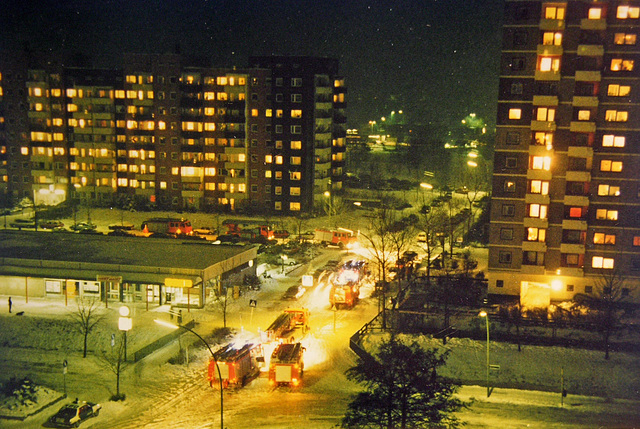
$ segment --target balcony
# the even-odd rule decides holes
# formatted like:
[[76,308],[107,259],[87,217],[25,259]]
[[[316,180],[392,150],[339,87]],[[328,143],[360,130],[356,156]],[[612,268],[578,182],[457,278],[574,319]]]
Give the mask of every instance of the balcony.
[[525,264],[521,265],[520,272],[523,274],[544,275],[545,273],[545,268],[544,266],[532,265],[523,265]]
[[593,156],[593,148],[584,146],[569,146],[568,149],[568,155],[569,157],[592,158]]
[[586,220],[576,219],[563,219],[562,224],[562,228],[568,230],[575,230],[586,231],[587,229],[587,222]]
[[582,207],[586,207],[589,206],[589,197],[587,196],[571,195],[565,195],[563,202],[566,206]]
[[559,269],[559,274],[563,276],[576,277],[584,277],[584,272],[583,268],[573,267],[562,267],[560,268]]
[[591,180],[591,176],[590,172],[586,171],[567,171],[565,176],[566,180],[566,181],[575,182],[590,182]]
[[560,249],[561,253],[570,254],[584,254],[586,248],[584,244],[562,243],[560,245]]
[[596,126],[595,122],[590,122],[584,121],[586,122],[578,121],[571,121],[570,126],[570,131],[572,132],[583,133],[594,133],[596,130]]
[[606,30],[607,26],[606,20],[604,19],[582,19],[580,25],[580,29],[583,30]]
[[574,96],[573,99],[572,103],[574,107],[598,107],[599,103],[599,101],[597,97],[593,96]]
[[538,81],[560,81],[561,75],[559,71],[544,71],[536,70],[535,73],[535,80]]
[[543,55],[548,56],[550,55],[555,56],[559,56],[563,54],[563,48],[562,46],[554,45],[539,45],[541,44],[537,45],[537,54],[539,55]]
[[541,19],[539,24],[539,28],[542,30],[554,31],[559,30],[563,30],[565,27],[565,21],[563,20],[551,19]]
[[549,180],[549,182],[552,178],[552,174],[550,171],[540,170],[534,170],[530,169],[528,170],[527,171],[527,179],[530,180]]
[[579,45],[578,47],[577,54],[580,56],[603,56],[604,54],[604,47],[601,45]]
[[523,226],[526,228],[530,227],[539,228],[548,228],[548,219],[544,219],[536,218],[525,217],[523,220]]
[[525,203],[530,204],[547,204],[547,206],[550,202],[550,198],[549,195],[533,194],[529,194],[529,193],[525,195]]
[[532,241],[523,241],[522,244],[522,249],[523,251],[527,251],[546,252],[547,248],[547,247],[546,243],[542,242]]
[[536,106],[558,106],[559,102],[557,96],[539,95],[534,95],[533,98],[533,105]]
[[575,72],[575,81],[590,82],[601,82],[601,71],[579,70]]
[[551,121],[542,121],[532,120],[531,123],[531,130],[534,131],[540,131],[551,132],[556,130],[556,123]]

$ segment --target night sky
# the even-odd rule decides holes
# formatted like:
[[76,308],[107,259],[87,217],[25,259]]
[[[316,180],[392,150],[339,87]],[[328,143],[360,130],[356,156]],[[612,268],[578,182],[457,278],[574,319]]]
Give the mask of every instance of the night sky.
[[215,66],[246,66],[249,55],[309,55],[339,58],[340,72],[347,81],[349,126],[355,127],[389,114],[391,110],[403,110],[414,123],[456,124],[469,113],[474,112],[491,124],[495,123],[501,28],[502,0],[392,0],[386,1],[332,0],[4,0],[0,11],[0,50],[4,53],[27,46],[31,49],[90,55],[97,67],[120,67],[122,52],[172,52],[178,45],[183,54],[192,54],[211,58]]

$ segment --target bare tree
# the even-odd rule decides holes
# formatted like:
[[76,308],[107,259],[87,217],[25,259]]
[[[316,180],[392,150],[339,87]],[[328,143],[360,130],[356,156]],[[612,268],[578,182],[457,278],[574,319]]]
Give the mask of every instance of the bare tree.
[[618,268],[613,269],[603,269],[596,282],[596,286],[593,295],[579,295],[575,298],[578,302],[588,306],[592,310],[595,321],[604,343],[605,355],[605,359],[608,360],[610,355],[610,337],[620,323],[621,309],[629,294],[626,285],[626,278],[624,272]]
[[106,369],[112,372],[116,377],[116,394],[111,398],[115,400],[120,400],[124,399],[124,395],[121,395],[120,390],[120,376],[129,365],[129,364],[125,359],[125,350],[126,344],[123,337],[122,337],[114,342],[110,349],[102,350],[100,357],[100,364]]
[[86,358],[88,338],[93,329],[105,318],[105,314],[102,312],[100,307],[101,303],[98,298],[82,298],[78,297],[76,300],[77,308],[74,312],[70,313],[70,318],[73,325],[76,329],[83,337],[83,358]]
[[387,273],[390,267],[392,258],[391,254],[394,250],[391,228],[395,221],[392,210],[386,207],[377,210],[368,227],[369,234],[361,232],[360,235],[368,242],[372,261],[377,265],[379,272],[379,278],[381,285],[381,302],[379,299],[379,309],[382,313],[382,322],[383,328],[386,328],[386,302],[387,280]]
[[438,237],[442,232],[446,223],[447,216],[442,207],[435,206],[433,207],[425,205],[421,208],[418,223],[416,227],[419,231],[424,232],[425,238],[423,245],[426,252],[427,266],[427,281],[429,281],[431,275],[432,259],[438,245]]

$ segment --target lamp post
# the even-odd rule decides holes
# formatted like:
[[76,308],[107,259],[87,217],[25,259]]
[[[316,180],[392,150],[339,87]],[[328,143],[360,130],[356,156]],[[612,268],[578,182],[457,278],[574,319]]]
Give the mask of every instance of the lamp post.
[[221,373],[220,368],[215,357],[214,353],[211,348],[209,344],[197,333],[191,329],[185,326],[181,325],[175,325],[165,321],[157,319],[154,319],[155,323],[172,329],[176,329],[181,328],[193,334],[198,338],[205,344],[210,353],[215,364],[218,375],[220,386],[220,425],[221,429],[224,429],[223,416],[223,385]]
[[129,307],[125,306],[121,306],[119,309],[119,314],[120,314],[118,326],[119,330],[123,332],[124,344],[124,361],[127,362],[127,331],[131,330],[132,326],[132,319],[129,317],[130,311]]
[[478,316],[485,318],[486,324],[486,375],[487,393],[487,397],[489,397],[491,392],[490,391],[490,386],[489,382],[490,378],[490,351],[489,344],[490,346],[489,327],[489,317],[487,312],[481,311]]

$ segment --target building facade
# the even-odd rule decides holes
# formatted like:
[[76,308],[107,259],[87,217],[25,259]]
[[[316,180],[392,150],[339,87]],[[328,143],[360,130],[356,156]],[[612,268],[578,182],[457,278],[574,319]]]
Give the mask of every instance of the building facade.
[[341,189],[346,135],[345,90],[344,79],[338,75],[338,60],[307,57],[256,57],[249,68],[218,68],[188,62],[179,54],[125,54],[122,69],[105,70],[86,68],[57,67],[46,61],[39,62],[26,55],[0,56],[0,191],[6,206],[26,197],[38,204],[52,205],[68,199],[88,205],[155,208],[168,210],[245,211],[282,213],[311,212],[322,203],[325,192]]
[[618,296],[639,301],[640,265],[640,81],[640,1],[546,1],[506,0],[505,5],[491,216],[489,260],[489,294],[519,296],[522,302],[542,305],[549,301],[573,299],[576,294],[602,295],[604,282],[614,274],[624,281]]

